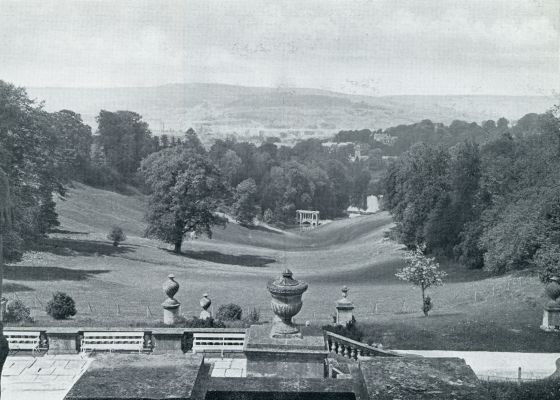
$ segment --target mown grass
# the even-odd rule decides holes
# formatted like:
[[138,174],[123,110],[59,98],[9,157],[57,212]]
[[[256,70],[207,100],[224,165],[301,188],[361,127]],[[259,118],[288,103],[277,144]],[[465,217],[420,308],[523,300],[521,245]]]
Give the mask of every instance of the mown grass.
[[[444,265],[449,275],[447,285],[430,291],[435,307],[429,319],[421,316],[419,291],[396,279],[394,274],[403,264],[401,246],[385,237],[393,223],[387,213],[336,221],[307,232],[277,232],[265,229],[249,229],[231,223],[224,229],[216,229],[213,240],[201,239],[185,242],[183,255],[173,254],[167,244],[141,237],[145,227],[143,220],[144,199],[77,185],[65,200],[57,202],[62,226],[46,240],[35,244],[35,250],[25,255],[24,261],[6,268],[7,297],[21,299],[32,308],[37,325],[114,325],[153,324],[162,318],[161,302],[165,299],[161,286],[169,273],[174,273],[181,287],[176,297],[182,304],[182,313],[188,318],[200,314],[198,302],[203,293],[209,293],[216,311],[220,304],[236,303],[246,310],[257,308],[263,320],[271,320],[270,298],[266,288],[267,281],[279,275],[286,266],[292,269],[296,278],[307,281],[310,287],[304,295],[304,307],[295,320],[300,323],[307,321],[318,327],[330,323],[342,285],[348,285],[358,321],[367,324],[371,340],[392,348],[427,349],[560,351],[558,335],[542,333],[538,328],[542,315],[542,287],[535,276],[515,276],[492,277],[480,272],[467,271],[456,265]],[[65,291],[75,299],[78,311],[76,317],[67,321],[54,321],[44,313],[45,304],[55,291]],[[121,225],[129,239],[120,246],[114,248],[105,237],[112,225]]]

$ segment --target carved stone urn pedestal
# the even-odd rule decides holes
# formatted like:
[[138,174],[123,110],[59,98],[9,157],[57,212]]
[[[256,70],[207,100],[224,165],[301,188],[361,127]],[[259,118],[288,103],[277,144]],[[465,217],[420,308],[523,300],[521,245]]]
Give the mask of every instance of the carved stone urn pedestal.
[[164,324],[169,325],[174,325],[177,321],[177,317],[179,316],[180,304],[181,303],[172,297],[178,292],[179,288],[179,284],[174,280],[175,276],[172,274],[168,274],[168,280],[164,282],[163,287],[164,292],[168,297],[162,304],[164,311]]
[[301,333],[298,328],[291,319],[302,309],[302,294],[308,289],[308,284],[304,282],[300,282],[294,279],[291,271],[287,268],[279,278],[268,283],[267,288],[272,297],[271,304],[272,309],[275,314],[272,327],[270,334],[271,338],[281,338],[302,337]]
[[549,301],[545,304],[543,312],[543,321],[541,327],[542,330],[549,332],[560,332],[560,277],[553,277],[549,283],[545,287],[545,291],[549,299]]

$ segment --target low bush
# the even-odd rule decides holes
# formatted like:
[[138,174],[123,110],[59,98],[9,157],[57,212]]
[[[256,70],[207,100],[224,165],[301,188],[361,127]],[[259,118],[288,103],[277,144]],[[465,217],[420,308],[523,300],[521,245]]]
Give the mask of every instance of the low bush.
[[205,319],[201,319],[197,317],[191,318],[193,319],[185,320],[182,325],[186,328],[226,328],[225,324],[221,321],[211,318]]
[[216,315],[216,319],[226,321],[241,320],[242,314],[242,310],[240,306],[236,304],[232,303],[220,306]]
[[70,296],[62,292],[58,292],[53,295],[53,297],[48,303],[46,308],[46,312],[55,319],[59,320],[66,319],[71,316],[73,316],[77,313],[74,300]]
[[112,226],[111,230],[107,236],[107,239],[113,242],[113,246],[118,247],[119,243],[125,241],[127,237],[126,236],[121,227],[117,226]]
[[7,322],[32,322],[31,313],[29,308],[25,306],[25,304],[20,300],[10,300],[6,305],[6,312],[3,319]]

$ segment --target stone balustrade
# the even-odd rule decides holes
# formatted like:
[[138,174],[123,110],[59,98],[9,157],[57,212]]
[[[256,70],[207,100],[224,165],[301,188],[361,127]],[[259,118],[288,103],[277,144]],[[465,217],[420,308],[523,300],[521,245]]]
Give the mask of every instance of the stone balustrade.
[[399,357],[399,355],[390,351],[384,350],[362,343],[332,332],[324,331],[326,344],[329,351],[347,358],[356,360],[360,357],[372,357],[376,356],[391,357]]
[[151,351],[155,352],[166,351],[179,351],[186,352],[192,349],[193,337],[195,333],[210,333],[215,335],[226,334],[232,334],[243,335],[247,332],[245,328],[160,328],[108,327],[29,327],[7,326],[4,330],[6,334],[11,331],[16,332],[40,332],[44,338],[45,346],[47,351],[52,354],[67,354],[80,352],[80,345],[85,332],[140,332],[144,333],[145,343],[145,351]]

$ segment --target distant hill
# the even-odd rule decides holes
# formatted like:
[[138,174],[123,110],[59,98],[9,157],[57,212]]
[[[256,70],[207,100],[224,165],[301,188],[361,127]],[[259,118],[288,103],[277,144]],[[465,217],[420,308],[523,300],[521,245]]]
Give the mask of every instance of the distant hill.
[[28,88],[31,98],[45,101],[46,110],[54,111],[66,108],[79,112],[87,123],[96,128],[95,117],[100,109],[115,110],[127,109],[140,113],[150,125],[154,133],[161,133],[162,129],[181,131],[193,126],[201,135],[234,133],[255,135],[262,132],[268,135],[288,130],[323,136],[342,130],[369,128],[377,129],[429,119],[435,122],[449,123],[456,119],[479,122],[504,116],[511,120],[516,120],[530,112],[540,113],[550,108],[558,100],[551,97],[539,96],[385,96],[377,97],[346,94],[317,89],[248,87],[216,84],[175,84],[153,87],[125,88]]

